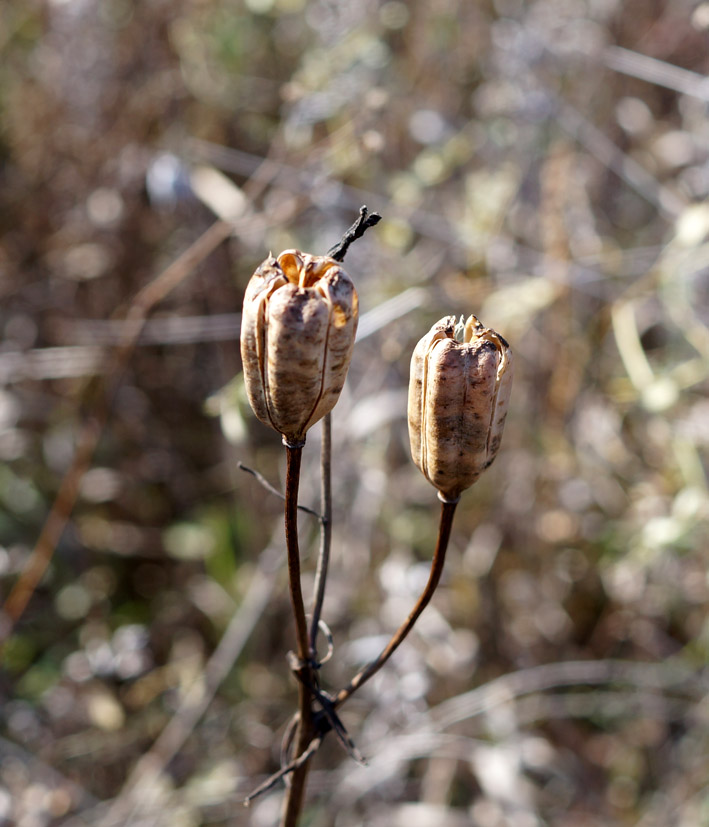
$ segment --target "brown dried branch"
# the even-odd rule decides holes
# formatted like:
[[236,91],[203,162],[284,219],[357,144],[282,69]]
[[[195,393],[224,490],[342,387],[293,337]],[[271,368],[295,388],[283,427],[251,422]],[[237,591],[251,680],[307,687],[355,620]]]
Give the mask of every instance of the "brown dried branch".
[[[286,499],[285,495],[269,482],[262,474],[246,465],[241,461],[237,461],[237,467],[241,470],[254,476],[261,486],[270,493],[282,500]],[[316,517],[321,523],[325,518],[315,510],[303,505],[298,505],[297,509]]]

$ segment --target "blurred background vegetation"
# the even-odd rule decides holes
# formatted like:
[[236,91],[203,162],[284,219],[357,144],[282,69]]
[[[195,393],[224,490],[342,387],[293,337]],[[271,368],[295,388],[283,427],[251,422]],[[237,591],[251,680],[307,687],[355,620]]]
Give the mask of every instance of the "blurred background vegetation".
[[[278,766],[281,738],[296,697],[283,655],[294,644],[283,567],[281,503],[236,466],[240,459],[282,486],[282,447],[246,408],[239,378],[239,312],[245,282],[266,253],[294,246],[320,254],[337,241],[364,202],[385,219],[350,250],[346,265],[360,289],[361,337],[334,424],[335,553],[324,615],[335,635],[335,656],[322,672],[325,687],[339,687],[401,621],[426,577],[437,525],[436,494],[409,460],[404,409],[410,352],[431,323],[444,315],[474,312],[512,342],[517,383],[500,456],[460,505],[445,576],[433,604],[393,661],[342,712],[370,766],[358,767],[331,742],[315,758],[305,825],[658,827],[709,824],[708,620],[709,266],[709,4],[685,0],[384,0],[3,0],[0,19],[0,567],[4,597],[20,579],[82,435],[96,424],[98,444],[49,567],[7,639],[1,654],[0,825],[270,825],[277,822],[278,792],[243,810],[238,801]],[[225,241],[185,264],[142,328],[129,316],[135,301],[218,217],[236,220]],[[318,507],[317,428],[306,447],[302,502]],[[302,516],[306,594],[318,526]]]

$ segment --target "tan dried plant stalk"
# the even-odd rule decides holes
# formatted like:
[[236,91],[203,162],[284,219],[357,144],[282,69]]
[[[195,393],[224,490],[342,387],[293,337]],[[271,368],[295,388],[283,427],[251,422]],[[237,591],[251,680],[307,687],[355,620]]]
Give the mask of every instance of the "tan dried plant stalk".
[[[412,629],[439,585],[459,496],[491,465],[498,451],[509,400],[512,377],[512,360],[508,342],[473,316],[457,323],[452,315],[441,320],[418,343],[411,360],[408,415],[412,459],[436,489],[442,504],[436,546],[427,583],[409,614],[379,655],[334,696],[319,690],[316,645],[327,576],[330,540],[330,412],[338,399],[347,371],[357,323],[357,293],[339,263],[350,243],[379,219],[362,208],[359,219],[329,256],[312,256],[293,250],[268,258],[257,270],[246,290],[242,326],[242,352],[247,392],[256,416],[282,434],[287,458],[285,525],[290,593],[296,631],[296,653],[288,656],[298,683],[298,709],[288,741],[291,752],[284,767],[250,795],[246,804],[284,778],[287,786],[280,827],[296,827],[303,805],[310,760],[331,728],[351,756],[360,758],[335,711],[383,667]],[[300,465],[307,429],[324,417],[321,468],[321,544],[314,589],[312,619],[308,629],[302,593],[297,522]]]

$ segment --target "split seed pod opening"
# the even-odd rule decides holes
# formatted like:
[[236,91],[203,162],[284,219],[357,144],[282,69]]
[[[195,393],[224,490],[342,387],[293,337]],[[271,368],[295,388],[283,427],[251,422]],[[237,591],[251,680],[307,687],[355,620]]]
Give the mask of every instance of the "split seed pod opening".
[[307,430],[334,407],[344,384],[354,343],[358,317],[358,299],[353,283],[337,261],[327,256],[315,256],[289,249],[276,257],[270,256],[257,268],[246,288],[242,315],[241,350],[246,390],[251,406],[259,419],[281,433],[286,443],[291,445],[302,444]]
[[439,497],[445,501],[455,501],[466,488],[470,487],[493,461],[499,448],[510,395],[512,379],[512,357],[508,343],[493,330],[484,327],[472,314],[466,322],[457,324],[454,316],[443,317],[417,344],[411,362],[408,408],[409,433],[412,456],[416,464],[426,477],[439,491]]

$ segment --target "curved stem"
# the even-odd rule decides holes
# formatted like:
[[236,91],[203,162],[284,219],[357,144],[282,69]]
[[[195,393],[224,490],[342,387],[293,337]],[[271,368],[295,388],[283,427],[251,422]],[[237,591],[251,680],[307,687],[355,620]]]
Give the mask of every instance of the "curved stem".
[[312,615],[310,630],[310,652],[313,659],[317,659],[317,639],[325,592],[330,554],[332,531],[331,463],[331,443],[332,427],[331,416],[329,412],[322,420],[321,469],[321,516],[320,544],[314,586],[314,593]]
[[[287,468],[286,472],[285,527],[290,594],[296,630],[296,653],[304,679],[298,681],[299,707],[294,756],[297,762],[305,753],[312,739],[313,727],[311,701],[311,693],[307,686],[313,679],[309,656],[309,638],[301,585],[300,561],[297,524],[299,479],[303,445],[293,446],[286,444]],[[302,808],[309,762],[306,757],[292,772],[291,781],[286,793],[281,823],[282,827],[295,827]]]
[[441,511],[437,541],[428,581],[411,612],[406,620],[393,635],[388,643],[377,658],[366,666],[335,696],[334,707],[340,706],[360,687],[382,668],[406,637],[423,611],[430,601],[438,585],[443,568],[457,502],[449,502],[443,501]]

